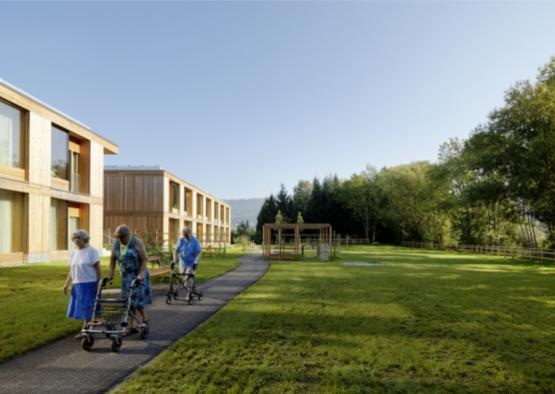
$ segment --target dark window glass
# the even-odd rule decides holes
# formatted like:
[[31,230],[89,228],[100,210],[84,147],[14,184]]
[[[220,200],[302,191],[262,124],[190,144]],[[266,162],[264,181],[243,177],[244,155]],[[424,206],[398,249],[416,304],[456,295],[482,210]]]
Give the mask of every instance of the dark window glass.
[[69,134],[65,131],[52,125],[52,143],[51,150],[52,154],[51,161],[51,172],[52,176],[63,179],[69,180]]

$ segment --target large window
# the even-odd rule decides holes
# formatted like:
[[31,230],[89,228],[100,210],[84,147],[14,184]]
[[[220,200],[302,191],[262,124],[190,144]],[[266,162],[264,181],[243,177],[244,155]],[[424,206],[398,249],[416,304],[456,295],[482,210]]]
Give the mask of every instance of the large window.
[[50,229],[50,247],[52,251],[63,250],[68,250],[68,202],[52,198],[51,200]]
[[0,190],[0,253],[8,253],[21,252],[23,249],[23,217],[24,219],[23,204],[24,198],[23,194],[1,189]]
[[65,131],[55,126],[52,126],[51,155],[51,172],[52,176],[66,180],[69,180],[69,134]]
[[22,111],[0,100],[0,165],[14,167],[23,167],[23,146],[22,139],[23,135],[22,128]]
[[179,201],[180,197],[179,194],[180,188],[178,184],[174,182],[170,182],[170,210],[179,208]]

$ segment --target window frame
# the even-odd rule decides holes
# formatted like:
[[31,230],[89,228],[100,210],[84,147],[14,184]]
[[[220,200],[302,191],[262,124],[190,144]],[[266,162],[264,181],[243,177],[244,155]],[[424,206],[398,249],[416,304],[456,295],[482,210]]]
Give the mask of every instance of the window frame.
[[7,176],[13,178],[22,179],[26,179],[27,159],[27,145],[28,115],[28,111],[24,108],[1,97],[0,98],[0,103],[19,111],[19,166],[9,166],[0,164],[0,175]]
[[[70,146],[70,131],[54,123],[51,123],[51,144],[50,149],[51,153],[50,164],[50,169],[51,177],[56,180],[59,185],[64,187],[61,188],[69,190],[70,174],[71,170],[70,165],[71,158],[69,146]],[[67,135],[66,156],[66,178],[61,177],[53,173],[53,153],[54,145],[53,141],[55,129],[66,134]],[[65,185],[67,181],[67,189]]]

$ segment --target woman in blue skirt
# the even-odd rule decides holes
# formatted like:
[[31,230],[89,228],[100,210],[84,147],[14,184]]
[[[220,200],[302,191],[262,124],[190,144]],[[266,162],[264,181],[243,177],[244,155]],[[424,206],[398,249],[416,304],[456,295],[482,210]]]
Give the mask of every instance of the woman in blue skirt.
[[87,322],[92,319],[93,311],[97,288],[97,284],[101,277],[100,264],[100,256],[98,252],[95,248],[89,246],[89,234],[84,230],[77,230],[72,235],[72,240],[76,247],[70,256],[70,269],[64,287],[64,294],[67,294],[67,290],[70,283],[72,283],[70,300],[67,311],[67,317]]
[[[144,245],[141,239],[133,235],[130,228],[126,225],[119,225],[114,234],[115,240],[110,261],[110,272],[109,277],[113,278],[116,265],[118,266],[121,274],[122,298],[127,298],[131,291],[131,310],[134,314],[137,310],[141,315],[143,323],[148,324],[148,317],[145,310],[145,305],[152,303],[152,297],[150,279],[150,275],[147,268],[148,256]],[[137,329],[137,321],[133,318],[131,321],[130,332],[135,332]],[[140,286],[132,288],[132,284],[135,279],[139,279],[141,282]]]

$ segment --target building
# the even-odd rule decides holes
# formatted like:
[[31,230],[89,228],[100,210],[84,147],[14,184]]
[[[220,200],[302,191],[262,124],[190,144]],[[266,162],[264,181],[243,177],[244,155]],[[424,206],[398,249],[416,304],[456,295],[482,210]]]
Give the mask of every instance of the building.
[[91,234],[91,246],[101,249],[103,238],[103,178],[104,154],[117,154],[118,146],[97,134],[85,125],[5,82],[0,79],[0,265],[8,265],[66,259],[71,245],[70,238],[73,229],[84,228]]
[[108,234],[113,232],[119,224],[126,224],[144,237],[152,237],[167,247],[175,245],[184,226],[188,226],[203,245],[230,243],[231,208],[226,202],[211,195],[188,183],[160,167],[129,167],[107,166],[105,170],[105,195],[104,228]]

